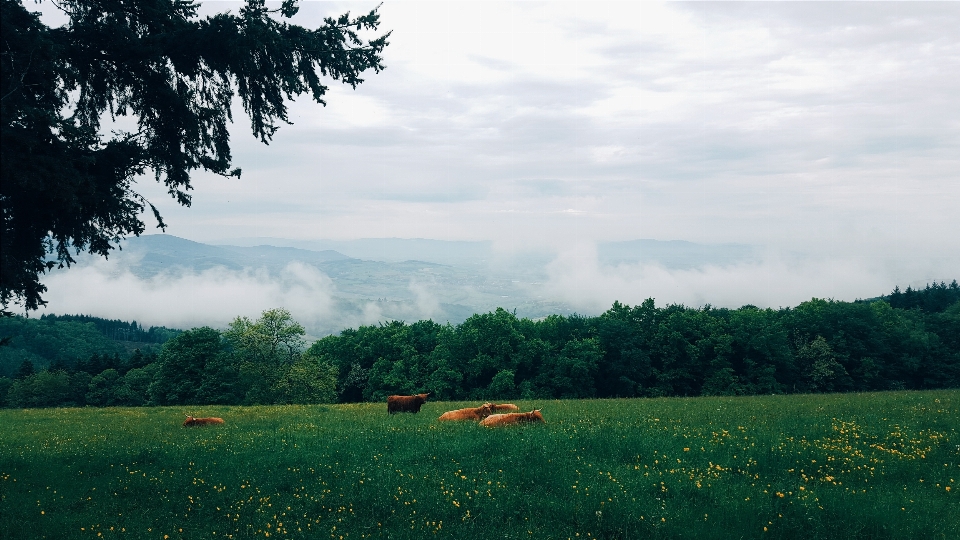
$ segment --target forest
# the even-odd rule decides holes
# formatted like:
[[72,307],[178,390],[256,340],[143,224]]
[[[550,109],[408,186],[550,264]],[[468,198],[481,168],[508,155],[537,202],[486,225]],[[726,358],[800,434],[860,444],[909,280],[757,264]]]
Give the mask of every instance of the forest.
[[[0,320],[0,335],[8,338],[0,353],[8,374],[0,378],[0,404],[6,407],[316,403],[382,401],[387,395],[429,392],[438,400],[544,399],[856,392],[901,389],[930,389],[960,387],[960,287],[955,280],[894,292],[874,299],[849,302],[815,298],[791,308],[762,309],[749,305],[736,309],[674,305],[657,307],[651,298],[634,307],[617,302],[600,316],[554,315],[532,321],[503,309],[472,316],[457,326],[426,320],[410,323],[395,321],[349,329],[305,345],[305,331],[285,309],[267,310],[256,320],[238,316],[224,331],[206,327],[182,331],[163,328],[145,330],[134,323],[70,316],[29,319],[10,317]],[[15,370],[9,363],[21,359]]]

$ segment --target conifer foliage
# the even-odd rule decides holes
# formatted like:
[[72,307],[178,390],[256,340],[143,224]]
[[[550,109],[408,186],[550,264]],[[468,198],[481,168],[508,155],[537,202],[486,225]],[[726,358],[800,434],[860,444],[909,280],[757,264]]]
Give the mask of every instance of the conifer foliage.
[[2,0],[0,55],[2,62],[2,145],[0,149],[0,208],[3,218],[0,297],[4,309],[13,301],[33,310],[44,304],[40,275],[53,267],[73,264],[71,251],[107,255],[121,238],[146,230],[140,214],[149,206],[161,229],[166,225],[154,206],[132,188],[136,177],[151,173],[181,205],[190,206],[191,173],[203,170],[226,176],[240,176],[240,168],[233,168],[228,128],[233,97],[239,95],[255,136],[268,144],[281,123],[289,123],[286,102],[305,92],[322,105],[328,88],[321,80],[322,76],[356,88],[366,70],[380,71],[389,33],[366,39],[366,34],[377,32],[380,22],[376,9],[363,16],[326,18],[322,26],[313,30],[284,22],[298,12],[295,0],[285,0],[279,9],[268,9],[264,0],[248,0],[241,10],[200,19],[196,2],[180,0],[60,0],[52,3],[70,19],[63,27],[49,28],[19,0]]

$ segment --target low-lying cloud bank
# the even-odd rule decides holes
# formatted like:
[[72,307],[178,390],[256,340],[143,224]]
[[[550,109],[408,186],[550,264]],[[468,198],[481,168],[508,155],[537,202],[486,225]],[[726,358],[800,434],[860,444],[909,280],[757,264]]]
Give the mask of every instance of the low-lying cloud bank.
[[[843,257],[813,257],[771,252],[757,260],[722,266],[710,265],[689,269],[670,269],[658,264],[625,264],[606,266],[599,264],[595,250],[590,244],[567,249],[546,267],[549,276],[544,293],[570,304],[582,313],[594,313],[605,310],[615,301],[633,305],[653,297],[659,305],[675,303],[695,307],[706,305],[734,308],[747,304],[773,308],[793,306],[815,297],[849,301],[861,298],[870,298],[889,293],[896,286],[922,286],[926,283],[960,278],[960,256],[935,261],[851,256]],[[900,276],[913,276],[906,280]]]
[[146,325],[186,328],[206,325],[223,328],[236,316],[257,317],[263,310],[280,306],[286,307],[305,324],[321,322],[334,314],[333,284],[330,278],[310,266],[299,263],[290,264],[277,276],[271,276],[264,270],[229,271],[222,268],[209,269],[199,273],[164,273],[145,279],[137,277],[127,269],[104,260],[86,266],[53,272],[44,281],[48,288],[45,298],[49,305],[40,312],[82,314],[126,320],[136,320]]
[[133,319],[146,326],[164,326],[184,329],[202,326],[224,328],[238,315],[256,319],[264,310],[279,307],[287,308],[296,320],[304,325],[309,335],[322,336],[348,328],[399,319],[412,321],[443,316],[443,307],[425,284],[410,283],[410,302],[346,298],[338,293],[335,283],[325,274],[313,266],[298,262],[289,263],[279,274],[250,268],[240,271],[217,267],[198,272],[175,270],[144,278],[134,275],[127,266],[114,261],[93,260],[87,265],[52,272],[44,281],[48,288],[45,298],[49,305],[37,313],[82,314],[129,321]]
[[[261,269],[230,270],[220,267],[200,271],[170,271],[147,278],[138,277],[116,260],[95,260],[91,264],[53,272],[46,277],[48,306],[38,313],[85,314],[114,319],[135,320],[144,325],[188,328],[206,325],[224,329],[236,316],[258,317],[266,308],[285,307],[306,328],[309,335],[318,337],[358,326],[394,320],[416,321],[422,319],[457,322],[439,299],[447,295],[434,284],[410,282],[407,300],[364,298],[338,291],[335,281],[314,266],[293,261],[277,274]],[[804,257],[771,253],[759,258],[725,266],[713,265],[679,269],[648,263],[602,265],[593,244],[585,244],[565,250],[545,266],[546,281],[528,286],[526,300],[549,301],[586,315],[600,314],[616,300],[633,306],[653,297],[659,305],[677,303],[697,307],[707,304],[735,308],[747,304],[773,308],[794,306],[813,297],[851,300],[887,294],[895,286],[922,286],[928,282],[960,278],[960,256],[925,262],[914,259],[847,257]],[[495,309],[496,305],[472,305],[467,308],[482,313]],[[523,298],[511,298],[509,302],[521,302]]]

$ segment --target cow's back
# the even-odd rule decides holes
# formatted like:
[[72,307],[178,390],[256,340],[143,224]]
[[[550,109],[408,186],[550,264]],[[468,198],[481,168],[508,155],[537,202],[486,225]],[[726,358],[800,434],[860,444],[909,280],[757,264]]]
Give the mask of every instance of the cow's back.
[[508,414],[492,414],[480,421],[480,425],[487,426],[492,426],[503,425],[510,422],[505,418]]
[[453,421],[476,420],[480,420],[488,416],[492,412],[489,403],[481,407],[469,408],[460,409],[446,412],[437,419],[441,421]]
[[544,422],[543,418],[538,410],[527,413],[509,413],[493,414],[483,419],[479,424],[490,427],[523,423]]
[[514,404],[494,404],[492,409],[496,412],[505,411],[518,411],[520,410],[518,406]]
[[470,419],[472,415],[465,408],[460,410],[448,411],[442,414],[438,419],[440,421],[457,421]]
[[200,418],[188,416],[183,425],[185,427],[194,427],[199,426],[218,425],[226,423],[222,418],[214,417],[208,417]]

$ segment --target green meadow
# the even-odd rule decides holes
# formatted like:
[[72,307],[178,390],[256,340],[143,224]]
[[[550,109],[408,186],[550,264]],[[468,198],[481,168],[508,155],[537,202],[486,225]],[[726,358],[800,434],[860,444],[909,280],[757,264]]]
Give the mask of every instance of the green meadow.
[[[960,538],[960,390],[723,398],[519,401],[522,410],[542,408],[547,424],[488,429],[473,423],[437,423],[436,418],[444,411],[476,403],[428,402],[419,414],[387,415],[385,404],[313,406],[108,408],[0,410],[0,538],[128,538],[161,539],[198,538],[619,538]],[[185,414],[224,417],[225,426],[192,429],[180,427]]]

